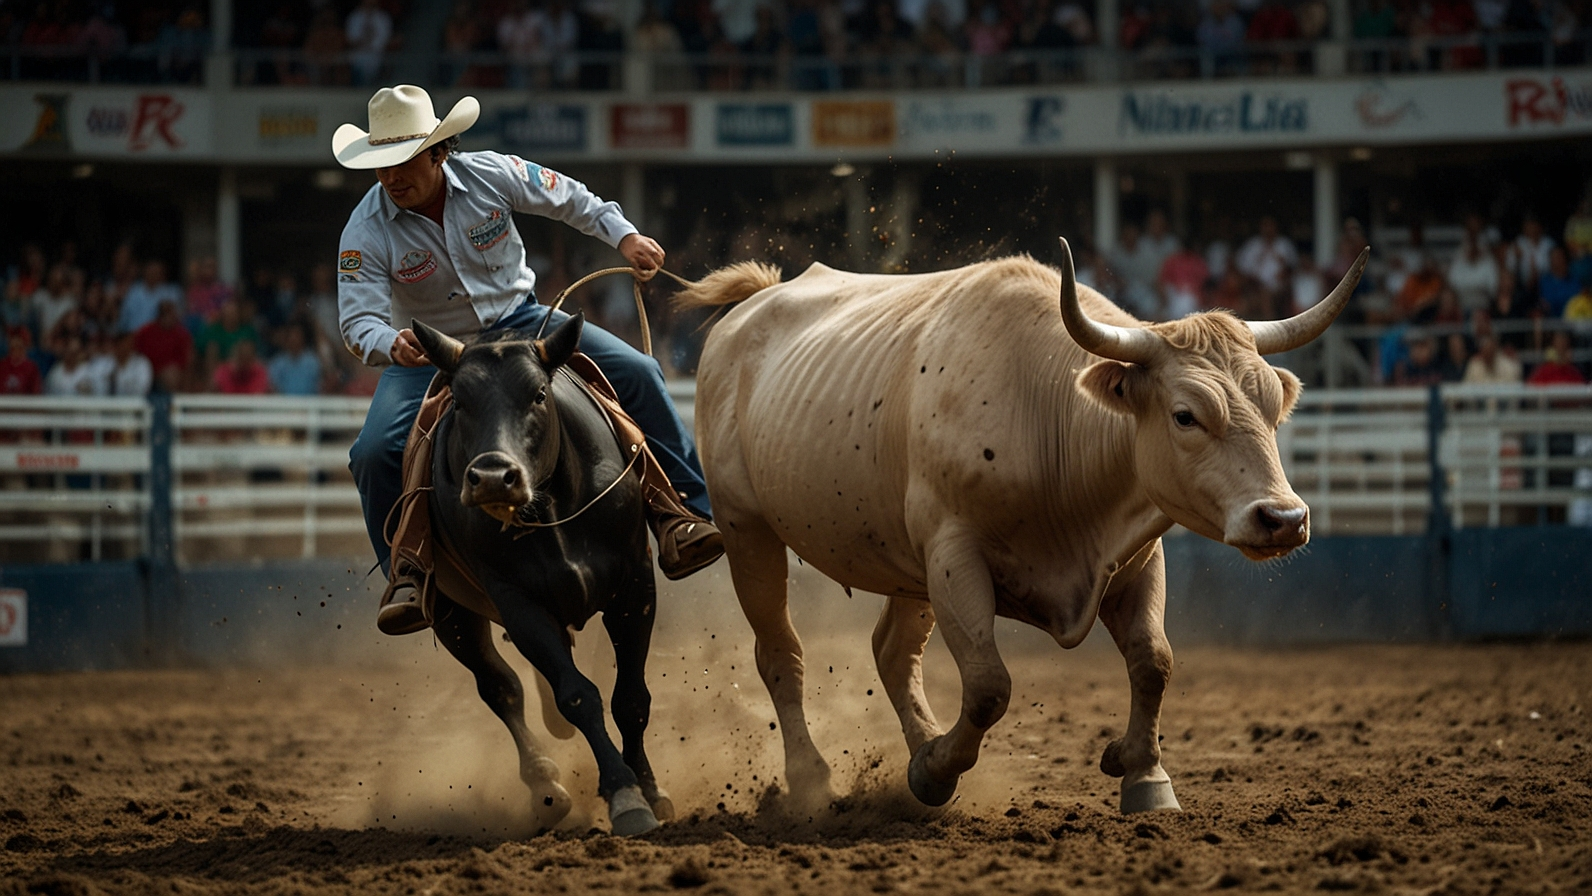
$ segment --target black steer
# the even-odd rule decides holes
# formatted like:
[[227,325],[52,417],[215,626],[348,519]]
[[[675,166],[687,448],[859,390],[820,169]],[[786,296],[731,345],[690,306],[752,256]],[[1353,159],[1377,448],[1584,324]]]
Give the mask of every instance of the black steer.
[[[515,646],[549,682],[558,711],[588,739],[599,768],[598,792],[607,800],[615,834],[645,833],[673,815],[673,805],[657,785],[642,743],[651,703],[643,672],[654,621],[655,593],[640,477],[616,439],[606,417],[569,372],[558,370],[576,350],[584,320],[579,314],[537,342],[510,331],[489,333],[466,345],[416,321],[412,326],[426,353],[452,387],[453,407],[436,425],[431,505],[436,537],[448,544],[484,587]],[[525,726],[523,686],[493,645],[488,618],[440,594],[434,611],[436,636],[476,677],[480,695],[508,727],[518,747],[522,780],[533,790],[533,807],[544,826],[554,824],[569,811],[570,797],[558,783],[559,770]],[[568,630],[580,627],[600,611],[618,661],[612,713],[624,743],[622,754],[607,734],[600,691],[574,664]]]

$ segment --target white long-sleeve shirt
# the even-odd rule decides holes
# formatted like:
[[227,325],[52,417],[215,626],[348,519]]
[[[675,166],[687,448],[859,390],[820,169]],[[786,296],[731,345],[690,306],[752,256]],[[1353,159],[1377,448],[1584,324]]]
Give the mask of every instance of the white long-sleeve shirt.
[[351,215],[341,237],[338,271],[338,301],[341,334],[348,349],[373,367],[387,365],[397,333],[415,318],[455,338],[465,339],[488,327],[526,301],[535,285],[535,274],[526,262],[524,245],[511,217],[514,211],[556,219],[614,246],[636,230],[616,203],[602,200],[578,181],[515,156],[492,152],[454,153],[444,163],[446,199],[441,227],[421,214],[397,208],[379,184],[374,185]]

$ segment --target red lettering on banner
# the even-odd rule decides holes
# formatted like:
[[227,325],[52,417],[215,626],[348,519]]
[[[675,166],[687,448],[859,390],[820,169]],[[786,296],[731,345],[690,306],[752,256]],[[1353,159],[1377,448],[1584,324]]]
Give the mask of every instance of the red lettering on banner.
[[157,137],[173,149],[180,148],[185,144],[172,128],[184,112],[186,107],[169,95],[141,95],[138,99],[133,125],[129,134],[129,147],[134,150],[143,150],[149,147],[153,137]]
[[1548,122],[1554,124],[1563,124],[1567,102],[1562,79],[1554,78],[1551,91],[1549,86],[1535,79],[1510,79],[1505,85],[1508,107],[1508,123],[1512,128],[1524,123]]
[[80,468],[80,456],[75,453],[65,453],[55,454],[32,452],[18,452],[16,456],[16,469],[31,470],[67,470]]
[[10,634],[17,621],[18,615],[16,608],[10,603],[0,603],[0,636],[5,636]]

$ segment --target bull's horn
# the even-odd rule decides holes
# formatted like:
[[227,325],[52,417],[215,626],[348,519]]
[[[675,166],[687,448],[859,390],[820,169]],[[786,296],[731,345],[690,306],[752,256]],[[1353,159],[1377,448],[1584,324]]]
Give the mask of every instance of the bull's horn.
[[451,373],[458,363],[464,347],[464,343],[437,330],[418,320],[412,320],[411,328],[424,349],[431,363],[442,370]]
[[1264,355],[1289,351],[1309,343],[1323,334],[1344,308],[1356,289],[1368,260],[1370,249],[1366,246],[1339,283],[1325,299],[1298,315],[1282,320],[1250,323],[1259,354]]
[[1065,238],[1061,238],[1062,260],[1062,278],[1060,306],[1064,323],[1069,334],[1084,350],[1099,356],[1127,363],[1147,364],[1155,355],[1159,346],[1158,337],[1141,328],[1120,327],[1094,321],[1085,315],[1080,305],[1077,292],[1074,265],[1069,245]]

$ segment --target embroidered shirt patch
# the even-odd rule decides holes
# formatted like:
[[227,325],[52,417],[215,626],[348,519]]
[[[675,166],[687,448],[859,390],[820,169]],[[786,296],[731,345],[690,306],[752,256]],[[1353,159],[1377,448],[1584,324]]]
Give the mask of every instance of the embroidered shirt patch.
[[526,162],[517,156],[509,154],[508,158],[521,180],[525,182],[529,182],[529,173]]
[[401,259],[399,269],[395,271],[394,276],[399,280],[406,283],[416,283],[428,277],[437,270],[437,265],[430,251],[412,251],[405,254]]
[[479,250],[483,251],[497,244],[506,238],[511,220],[500,210],[492,210],[487,220],[469,228],[468,236],[472,244]]
[[559,176],[557,172],[544,167],[539,167],[537,172],[538,180],[543,189],[550,192],[556,188]]
[[356,250],[347,250],[340,253],[339,258],[339,269],[344,272],[352,272],[359,271],[362,265],[362,256],[360,251]]

